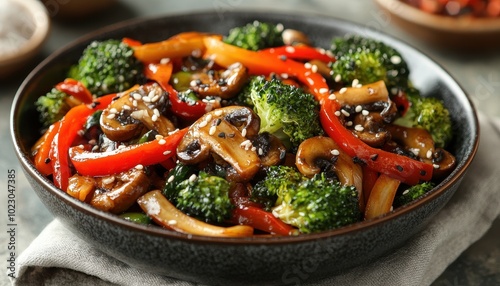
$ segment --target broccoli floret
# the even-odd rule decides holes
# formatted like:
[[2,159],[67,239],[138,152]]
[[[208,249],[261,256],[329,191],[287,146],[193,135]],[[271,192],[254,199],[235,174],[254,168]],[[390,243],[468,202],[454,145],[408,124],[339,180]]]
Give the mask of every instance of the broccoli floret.
[[35,103],[36,108],[39,113],[40,120],[42,123],[43,127],[47,127],[59,120],[63,118],[63,117],[71,108],[67,101],[68,95],[65,93],[54,88],[45,95],[39,97]]
[[435,184],[432,182],[425,182],[412,186],[407,189],[403,191],[401,195],[396,197],[394,203],[395,207],[398,207],[404,205],[413,201],[420,197],[429,191],[434,188]]
[[437,148],[444,148],[449,143],[452,137],[452,122],[449,111],[441,100],[433,97],[421,97],[419,91],[413,88],[406,92],[410,105],[405,114],[401,117],[395,120],[395,124],[407,127],[416,127],[426,129],[431,135]]
[[228,35],[224,38],[224,42],[249,50],[253,50],[255,51],[266,48],[284,45],[282,35],[283,29],[282,25],[277,25],[269,23],[254,21],[253,23],[249,23],[244,26],[234,28],[230,30]]
[[357,222],[361,219],[361,213],[359,209],[358,198],[358,193],[354,186],[342,186],[338,181],[328,177],[325,173],[319,174],[310,179],[299,173],[295,168],[284,166],[272,166],[264,179],[256,184],[251,195],[253,200],[268,205],[275,204],[272,208],[273,214],[285,222],[299,228],[302,233],[309,233],[323,231],[333,229]]
[[345,85],[351,85],[354,79],[358,79],[360,84],[368,84],[380,80],[384,80],[388,88],[395,87],[407,87],[409,71],[407,64],[399,52],[393,48],[382,42],[357,35],[347,35],[349,36],[333,38],[331,50],[335,54],[336,61],[332,63],[333,78],[341,81]]
[[168,176],[167,181],[163,189],[163,195],[170,201],[171,201],[174,205],[177,199],[179,190],[178,185],[182,182],[188,179],[191,175],[195,174],[195,169],[193,166],[180,163],[178,163],[174,168],[170,170]]
[[72,67],[68,73],[68,77],[81,81],[89,90],[93,94],[100,96],[111,93],[123,91],[142,81],[143,77],[142,70],[142,63],[135,58],[133,49],[126,44],[118,40],[111,39],[103,41],[92,41],[83,52],[77,64]]
[[260,132],[267,132],[276,136],[281,139],[283,143],[289,147],[295,148],[304,140],[311,137],[323,134],[323,130],[319,122],[319,104],[312,95],[305,92],[301,89],[290,85],[286,85],[278,79],[267,80],[263,77],[254,77],[249,84],[250,95],[256,114],[260,117],[261,123],[260,128]]
[[[167,198],[180,210],[188,215],[210,223],[222,223],[230,218],[231,213],[234,207],[229,197],[230,183],[223,178],[211,175],[200,170],[198,176],[193,175],[177,184],[173,183],[173,181],[169,182],[164,190]],[[183,168],[179,168],[179,174],[174,178],[182,178],[184,173],[188,173],[189,169]],[[170,184],[175,185],[175,188],[166,187]]]
[[253,188],[251,194],[251,200],[258,203],[262,204],[266,210],[271,211],[271,208],[274,207],[278,199],[278,193],[285,192],[290,188],[293,188],[300,183],[308,179],[302,175],[296,168],[285,166],[272,166],[268,168],[266,175],[266,179],[257,182]]

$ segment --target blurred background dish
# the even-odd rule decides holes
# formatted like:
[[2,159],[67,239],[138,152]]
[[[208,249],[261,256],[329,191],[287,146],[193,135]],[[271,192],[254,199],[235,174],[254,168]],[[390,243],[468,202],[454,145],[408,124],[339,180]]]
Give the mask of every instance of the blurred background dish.
[[44,6],[39,1],[33,0],[5,0],[0,2],[0,79],[14,74],[21,69],[36,56],[48,36],[50,28],[50,20]]
[[114,5],[118,1],[114,0],[79,0],[63,1],[45,0],[41,0],[46,7],[51,17],[67,21],[77,21],[82,20],[90,16],[95,17],[97,13],[104,11]]
[[392,18],[389,19],[402,29],[411,35],[433,46],[454,51],[470,51],[487,50],[492,51],[500,46],[500,17],[475,17],[468,14],[452,16],[427,12],[415,7],[400,0],[375,0],[376,4]]

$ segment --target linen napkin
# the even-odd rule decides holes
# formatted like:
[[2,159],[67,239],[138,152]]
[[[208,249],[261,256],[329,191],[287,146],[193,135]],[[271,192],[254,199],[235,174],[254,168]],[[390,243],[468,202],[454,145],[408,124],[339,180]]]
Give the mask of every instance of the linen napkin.
[[[459,189],[449,202],[432,220],[424,230],[412,238],[402,247],[370,264],[358,267],[339,275],[315,283],[318,285],[429,285],[468,247],[486,232],[500,212],[500,194],[498,186],[500,185],[500,163],[500,151],[497,147],[500,140],[500,120],[493,121],[479,114],[481,133],[480,146],[477,154]],[[100,252],[65,228],[58,220],[53,220],[19,257],[17,279],[13,280],[13,285],[167,285],[197,285],[197,284],[159,276],[137,270]]]

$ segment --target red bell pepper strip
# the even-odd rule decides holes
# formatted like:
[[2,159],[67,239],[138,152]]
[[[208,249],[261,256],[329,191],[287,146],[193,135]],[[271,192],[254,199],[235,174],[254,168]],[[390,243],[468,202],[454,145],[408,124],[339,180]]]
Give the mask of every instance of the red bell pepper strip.
[[68,78],[62,82],[56,85],[55,88],[63,92],[76,98],[82,102],[83,103],[87,104],[92,103],[93,99],[93,97],[91,93],[81,82],[74,79]]
[[242,207],[237,207],[233,210],[232,214],[231,223],[237,224],[248,225],[252,227],[269,233],[286,236],[298,234],[298,230],[282,221],[274,216],[273,214],[262,209],[254,206],[240,206]]
[[163,139],[157,139],[140,144],[128,146],[124,148],[116,149],[112,151],[99,153],[86,151],[79,146],[71,147],[69,150],[70,159],[78,173],[85,176],[103,176],[123,172],[133,168],[139,165],[146,166],[162,163],[176,154],[176,148],[182,138],[188,129],[184,128]]
[[323,50],[318,50],[317,48],[309,46],[302,45],[300,46],[283,46],[264,49],[257,52],[262,53],[266,53],[271,54],[277,56],[285,56],[288,58],[296,60],[304,60],[308,61],[313,60],[319,60],[326,63],[332,62],[336,59],[330,56]]
[[139,41],[131,38],[128,38],[126,37],[122,39],[122,42],[127,45],[131,47],[137,47],[142,45],[143,44]]
[[321,106],[320,111],[320,120],[325,131],[330,137],[336,141],[340,148],[350,156],[355,157],[361,160],[370,168],[384,174],[410,185],[414,185],[422,181],[427,181],[431,180],[433,171],[433,165],[414,160],[408,157],[389,152],[369,146],[360,140],[350,131],[344,127],[334,112],[340,109],[336,100],[325,100]]
[[81,130],[87,118],[96,111],[106,108],[116,96],[116,94],[110,94],[96,99],[93,103],[88,105],[86,104],[79,105],[69,110],[67,114],[60,120],[60,127],[52,142],[50,153],[50,157],[53,170],[53,179],[55,186],[65,191],[67,190],[68,182],[71,172],[69,162],[68,150],[75,139],[78,135],[78,131]]
[[171,62],[165,64],[157,63],[150,63],[145,65],[144,72],[147,78],[155,81],[168,93],[172,111],[176,115],[187,120],[196,120],[208,111],[210,111],[206,103],[201,100],[198,100],[193,103],[189,103],[179,98],[178,93],[169,83],[170,78],[172,74],[173,66]]
[[44,134],[42,139],[43,143],[39,147],[33,159],[34,164],[36,169],[45,176],[52,175],[53,171],[52,165],[50,161],[50,153],[52,142],[55,136],[59,131],[61,121],[57,121],[48,128]]

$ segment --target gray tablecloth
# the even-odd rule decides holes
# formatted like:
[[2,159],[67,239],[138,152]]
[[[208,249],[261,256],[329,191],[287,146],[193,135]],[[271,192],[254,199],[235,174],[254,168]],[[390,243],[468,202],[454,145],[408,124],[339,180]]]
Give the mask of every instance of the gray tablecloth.
[[[423,231],[414,237],[404,246],[381,258],[375,263],[355,268],[339,276],[332,277],[318,283],[317,285],[430,285],[458,255],[479,238],[488,230],[492,222],[500,213],[500,194],[499,190],[500,180],[500,150],[498,146],[500,142],[500,120],[495,123],[480,115],[480,124],[481,130],[480,145],[477,155],[459,189],[449,202]],[[191,285],[195,284],[155,275],[136,270],[100,252],[65,228],[58,220],[54,220],[45,229],[18,258],[18,278],[12,282],[16,285]]]

